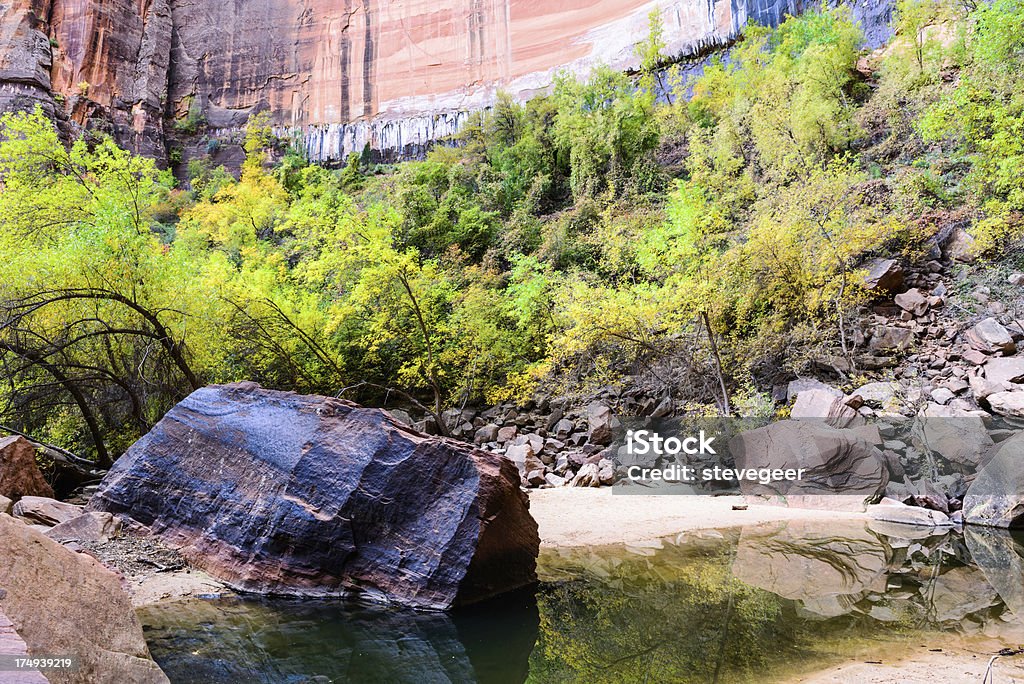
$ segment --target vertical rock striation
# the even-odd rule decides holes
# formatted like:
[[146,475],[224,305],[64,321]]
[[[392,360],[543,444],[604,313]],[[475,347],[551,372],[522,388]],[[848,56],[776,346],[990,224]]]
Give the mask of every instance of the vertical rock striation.
[[[730,42],[749,20],[771,25],[811,4],[805,0],[680,0],[660,3],[647,0],[563,0],[556,4],[534,0],[253,0],[240,3],[207,0],[12,0],[0,4],[0,110],[27,109],[39,104],[50,114],[66,116],[73,124],[110,129],[123,144],[157,157],[166,152],[165,124],[188,118],[206,123],[206,136],[229,139],[253,111],[270,109],[277,127],[302,137],[302,145],[313,160],[332,161],[368,145],[392,158],[420,154],[424,145],[458,130],[468,113],[490,105],[499,89],[523,100],[546,89],[561,68],[583,74],[600,62],[622,69],[636,66],[635,44],[646,35],[650,9],[661,9],[668,55],[693,55]],[[890,0],[859,0],[854,9],[873,41],[888,15]]]

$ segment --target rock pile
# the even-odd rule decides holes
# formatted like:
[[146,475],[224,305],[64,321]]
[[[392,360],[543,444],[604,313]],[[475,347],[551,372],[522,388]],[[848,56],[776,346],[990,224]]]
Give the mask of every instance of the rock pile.
[[[1017,356],[1017,346],[1024,338],[1023,326],[990,287],[978,286],[966,294],[962,273],[954,276],[952,267],[972,263],[973,240],[960,226],[943,230],[944,240],[932,245],[924,261],[907,267],[894,259],[877,259],[867,264],[864,286],[875,295],[875,304],[863,310],[850,337],[851,356],[819,359],[816,366],[823,374],[849,383],[850,378],[867,376],[867,381],[841,389],[813,378],[800,379],[775,387],[772,394],[780,405],[789,404],[792,418],[824,418],[832,428],[844,429],[873,424],[878,439],[867,438],[880,452],[888,482],[883,492],[897,503],[928,507],[938,515],[925,518],[960,520],[964,496],[978,466],[988,459],[995,445],[1012,434],[1005,422],[1024,421],[1024,354]],[[677,414],[671,397],[650,397],[626,384],[627,389],[607,388],[579,403],[543,398],[521,407],[506,403],[483,410],[468,409],[445,412],[444,420],[453,435],[510,458],[518,467],[524,487],[595,486],[613,482],[616,473],[608,447],[617,416],[665,417]],[[1024,285],[1023,274],[1013,274],[1007,281],[1012,288]],[[965,300],[981,313],[966,315]],[[881,514],[891,517],[897,514],[888,509]]]
[[[616,414],[663,416],[671,414],[671,399],[640,401],[640,391],[623,393],[615,388],[604,388],[580,407],[571,407],[565,399],[546,398],[520,406],[507,402],[482,410],[468,409],[447,411],[442,415],[451,436],[473,443],[482,450],[503,455],[516,465],[522,485],[528,487],[551,487],[568,486],[595,487],[611,484],[615,476],[615,467],[608,449],[620,424]],[[421,421],[414,426],[429,433],[438,431],[432,421]],[[395,417],[408,423],[413,423],[403,411],[392,411]]]

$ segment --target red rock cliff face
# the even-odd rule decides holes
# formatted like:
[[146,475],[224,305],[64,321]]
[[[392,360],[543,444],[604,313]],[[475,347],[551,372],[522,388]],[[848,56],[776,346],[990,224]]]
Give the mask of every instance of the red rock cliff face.
[[163,148],[163,122],[200,112],[213,131],[238,129],[253,110],[269,108],[278,126],[303,133],[308,152],[313,158],[335,159],[368,143],[377,148],[402,149],[451,132],[461,124],[465,112],[487,106],[500,88],[524,98],[547,87],[558,68],[584,72],[600,61],[622,68],[635,64],[634,45],[646,35],[648,11],[661,8],[669,52],[679,54],[731,38],[749,18],[771,21],[800,8],[801,0],[749,3],[745,0],[681,0],[657,3],[634,0],[77,0],[0,0],[0,109],[24,108],[38,102],[77,123],[111,128],[122,142],[152,154]]

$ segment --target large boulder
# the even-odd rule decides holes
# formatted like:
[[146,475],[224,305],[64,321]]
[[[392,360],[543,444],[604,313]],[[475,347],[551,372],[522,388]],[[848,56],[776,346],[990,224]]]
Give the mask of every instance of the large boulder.
[[21,435],[0,439],[0,495],[15,500],[25,496],[54,497],[54,492],[41,473],[36,463],[36,452],[34,446]]
[[964,263],[970,263],[975,261],[977,247],[975,238],[961,228],[956,228],[949,237],[943,249],[947,258]]
[[803,419],[779,421],[763,427],[742,432],[729,441],[729,450],[738,469],[804,470],[800,480],[784,480],[763,485],[753,480],[743,480],[740,484],[744,494],[768,496],[782,495],[793,504],[800,505],[801,497],[821,497],[838,499],[836,495],[854,497],[860,501],[883,492],[889,480],[885,454],[855,430],[835,428],[824,422]]
[[50,683],[115,684],[160,684],[169,681],[158,666],[151,660],[140,623],[122,584],[122,578],[109,570],[93,557],[71,551],[23,523],[5,515],[0,515],[0,586],[0,615],[6,615],[31,655],[47,657],[71,655],[78,659],[77,670],[46,670]]
[[936,456],[947,461],[952,469],[965,472],[972,472],[987,459],[994,444],[986,426],[983,412],[973,411],[932,403],[928,403],[920,412],[914,423],[913,432],[915,439],[921,447]]
[[[788,599],[799,601],[805,609],[830,617],[850,612],[854,602],[869,590],[884,590],[890,559],[885,545],[860,522],[837,520],[826,526],[818,522],[796,520],[767,525],[746,527],[742,530],[732,565],[733,576],[743,582]],[[844,596],[853,600],[843,601]]]
[[312,596],[362,595],[421,607],[444,608],[487,598],[534,582],[539,540],[515,464],[499,455],[482,452],[460,442],[426,436],[398,423],[382,410],[363,408],[343,400],[266,390],[251,382],[199,389],[175,407],[115,464],[89,503],[89,510],[108,511],[146,526],[198,566],[238,589],[256,592]]
[[964,538],[972,560],[982,571],[989,585],[997,591],[1007,608],[1017,616],[1024,615],[1024,584],[1021,580],[1024,575],[1024,544],[1007,531],[981,527],[967,527],[964,531]]
[[964,497],[963,506],[964,521],[969,524],[1006,528],[1024,528],[1024,432],[1016,434],[998,445],[989,461],[981,468]]

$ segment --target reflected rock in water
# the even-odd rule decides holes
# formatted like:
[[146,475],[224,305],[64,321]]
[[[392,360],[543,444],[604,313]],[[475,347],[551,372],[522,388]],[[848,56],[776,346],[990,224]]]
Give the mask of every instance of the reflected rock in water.
[[961,621],[969,615],[1000,606],[1000,597],[986,579],[986,575],[977,567],[965,566],[950,569],[934,578],[928,596],[933,619],[940,623]]
[[1008,439],[999,445],[989,462],[981,468],[966,494],[963,503],[964,519],[967,523],[992,527],[1013,528],[1024,528],[1024,431]]
[[1002,530],[967,527],[965,531],[965,540],[973,561],[980,569],[989,583],[999,595],[1006,606],[1019,620],[1024,620],[1024,544],[1020,538]]
[[[733,564],[733,574],[739,580],[785,598],[804,601],[808,609],[814,600],[859,594],[867,590],[885,591],[889,556],[887,547],[859,521],[836,522],[826,527],[815,521],[791,521],[743,529]],[[836,614],[830,608],[825,614]]]
[[645,544],[541,550],[537,602],[488,604],[447,616],[338,605],[251,601],[200,603],[170,604],[142,611],[154,657],[176,682],[307,682],[322,681],[465,682],[604,682],[751,683],[819,669],[823,662],[858,656],[891,640],[928,632],[996,636],[1008,643],[1024,643],[1024,545],[1001,531],[968,529],[966,539],[948,530],[937,534],[877,521],[793,521],[734,530],[694,532]]
[[140,612],[154,657],[175,684],[209,684],[222,683],[273,684],[341,681],[432,682],[498,682],[502,684],[517,684],[526,680],[529,657],[537,637],[538,615],[533,596],[517,593],[504,599],[448,614],[314,601],[252,599],[178,602],[147,607]]
[[1001,538],[994,542],[974,531],[970,554],[958,534],[932,532],[911,538],[902,535],[905,526],[870,521],[870,528],[859,522],[832,523],[825,527],[810,521],[796,521],[743,529],[733,565],[733,574],[745,583],[797,602],[804,611],[825,619],[846,615],[866,617],[875,622],[896,623],[909,628],[938,628],[967,633],[981,631],[994,618],[1002,616],[1007,606],[1024,604],[1024,559]]

